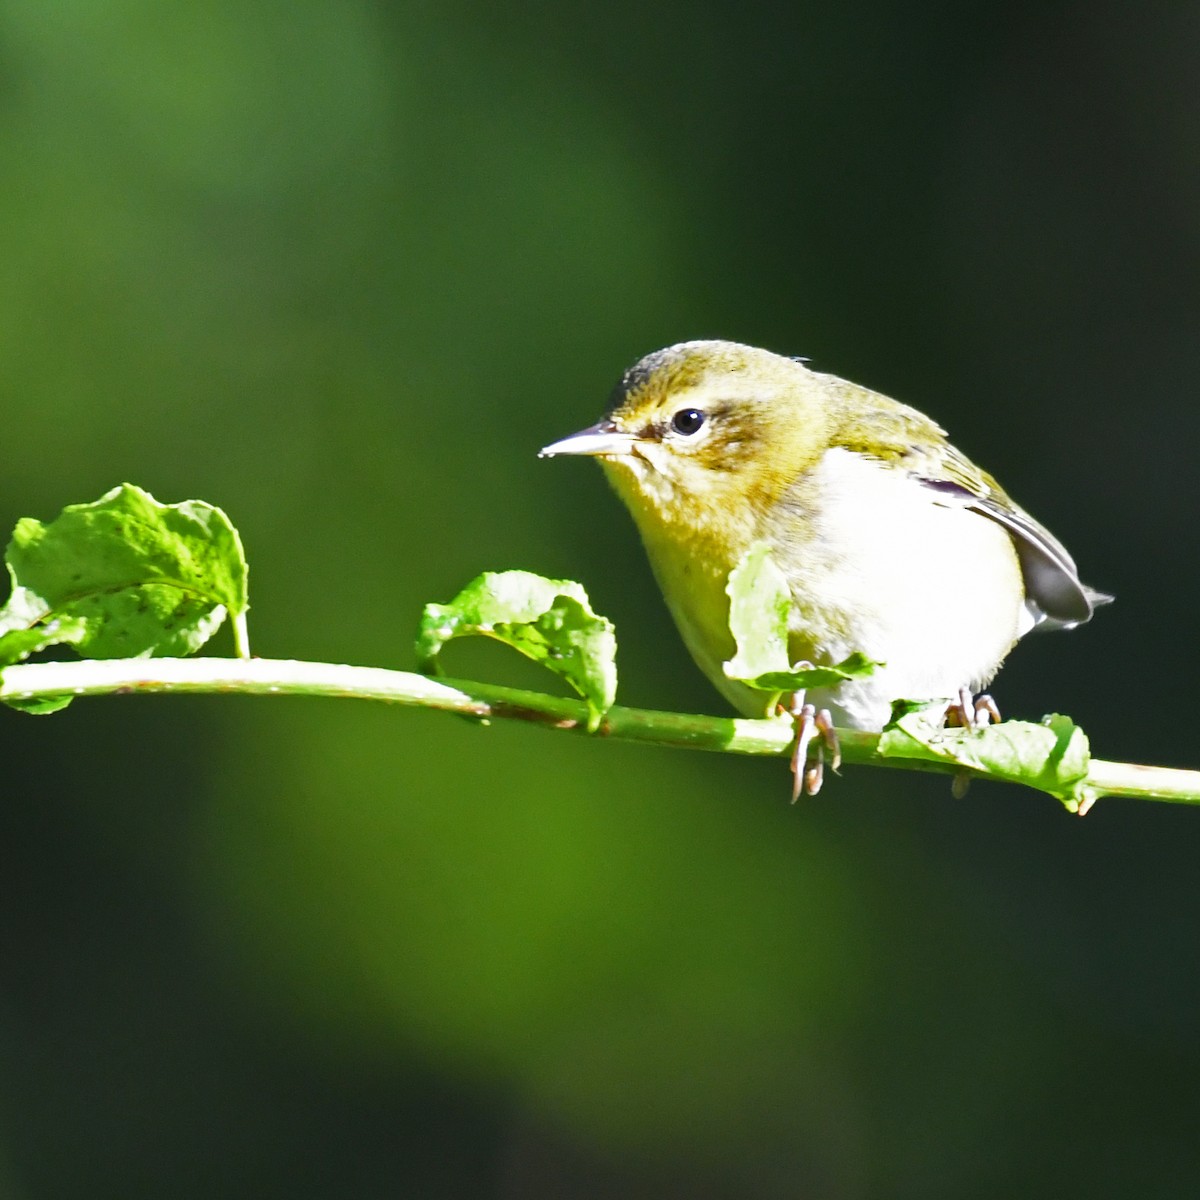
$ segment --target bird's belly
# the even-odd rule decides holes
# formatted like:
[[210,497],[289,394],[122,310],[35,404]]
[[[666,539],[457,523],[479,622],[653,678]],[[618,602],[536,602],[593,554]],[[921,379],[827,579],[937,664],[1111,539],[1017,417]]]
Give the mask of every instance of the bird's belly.
[[962,686],[978,690],[988,684],[1022,630],[1024,591],[1019,562],[1010,537],[999,524],[970,509],[938,505],[927,488],[903,474],[844,451],[830,451],[823,465],[826,487],[813,537],[804,545],[778,535],[775,553],[791,583],[794,600],[789,650],[795,658],[831,663],[856,650],[883,664],[872,676],[811,697],[831,708],[838,722],[867,730],[883,727],[895,700],[952,697]]

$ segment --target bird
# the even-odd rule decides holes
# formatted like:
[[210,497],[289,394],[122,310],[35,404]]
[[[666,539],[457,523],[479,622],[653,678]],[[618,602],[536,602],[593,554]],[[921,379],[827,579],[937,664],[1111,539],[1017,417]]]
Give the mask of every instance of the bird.
[[792,662],[835,664],[857,651],[879,664],[873,674],[814,691],[804,699],[825,725],[880,731],[889,720],[895,701],[970,697],[986,688],[1017,641],[1032,630],[1068,629],[1083,623],[1113,598],[1082,583],[1075,562],[1062,544],[951,443],[942,427],[918,410],[860,385],[809,368],[806,361],[731,341],[694,339],[647,354],[622,374],[598,423],[544,447],[540,456],[576,455],[596,458],[633,518],[665,602],[695,663],[744,716],[766,717],[772,698],[726,676],[724,665],[736,652],[729,624],[728,577],[753,547],[764,542],[789,586],[788,651]]

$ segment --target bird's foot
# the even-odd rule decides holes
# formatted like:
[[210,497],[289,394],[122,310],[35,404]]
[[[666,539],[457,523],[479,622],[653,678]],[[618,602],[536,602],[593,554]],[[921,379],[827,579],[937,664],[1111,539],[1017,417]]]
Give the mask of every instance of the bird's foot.
[[792,803],[796,802],[801,794],[816,795],[823,784],[825,756],[828,750],[831,769],[837,772],[841,762],[840,747],[829,709],[817,709],[813,704],[804,702],[804,691],[794,693],[787,711],[794,721],[796,738],[791,759],[791,768],[793,780]]
[[970,688],[960,688],[958,696],[947,704],[944,721],[947,726],[971,729],[983,727],[991,723],[1001,724],[1002,718],[998,708],[992,697],[985,693],[975,698]]
[[[1002,720],[998,707],[990,695],[984,693],[975,698],[970,689],[964,687],[959,690],[958,696],[947,705],[944,719],[947,726],[969,729],[979,729],[991,723],[999,724]],[[957,800],[966,796],[972,778],[965,770],[954,774],[952,785],[952,794]]]

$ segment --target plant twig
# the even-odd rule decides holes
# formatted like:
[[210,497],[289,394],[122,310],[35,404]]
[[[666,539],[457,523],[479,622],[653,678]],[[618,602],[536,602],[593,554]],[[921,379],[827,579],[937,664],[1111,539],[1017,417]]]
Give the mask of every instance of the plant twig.
[[[34,701],[64,696],[157,693],[201,693],[351,697],[457,713],[482,719],[517,719],[550,728],[587,734],[588,711],[583,701],[481,683],[436,678],[395,670],[291,660],[228,658],[143,658],[48,662],[9,666],[0,675],[0,700]],[[607,712],[594,736],[682,748],[752,755],[787,756],[795,739],[791,720],[757,720],[696,715],[615,706]],[[1200,772],[1092,759],[1084,787],[1091,796],[1121,796],[1175,803],[1200,804]],[[844,763],[956,774],[962,769],[953,764],[878,755],[878,734],[842,729],[838,731]]]

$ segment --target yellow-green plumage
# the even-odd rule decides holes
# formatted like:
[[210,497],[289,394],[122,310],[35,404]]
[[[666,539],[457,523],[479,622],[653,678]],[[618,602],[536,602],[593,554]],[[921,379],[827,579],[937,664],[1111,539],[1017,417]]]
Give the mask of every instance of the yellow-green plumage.
[[873,676],[809,698],[832,708],[838,721],[862,728],[880,728],[896,698],[936,698],[986,686],[1017,639],[1034,626],[1065,627],[1086,621],[1095,605],[1108,599],[1081,584],[1067,551],[982,472],[949,444],[940,428],[917,410],[767,351],[726,341],[684,342],[648,356],[626,372],[614,393],[608,415],[597,425],[544,451],[595,455],[635,519],[659,584],[690,651],[709,678],[743,713],[761,715],[764,697],[727,680],[721,666],[733,653],[725,588],[729,573],[754,542],[766,540],[792,591],[789,648],[793,661],[835,662],[856,650],[886,664]]

